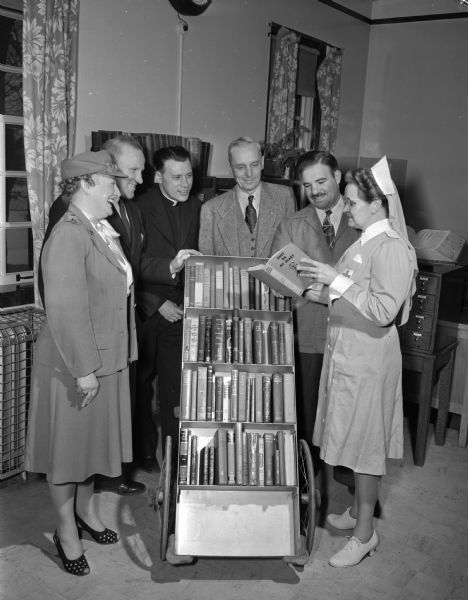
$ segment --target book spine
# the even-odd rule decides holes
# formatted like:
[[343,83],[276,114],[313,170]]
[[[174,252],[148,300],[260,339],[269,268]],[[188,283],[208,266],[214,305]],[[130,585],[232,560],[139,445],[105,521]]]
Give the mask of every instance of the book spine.
[[233,311],[232,322],[232,362],[237,363],[239,362],[239,322],[240,324],[239,312],[236,307]]
[[255,302],[255,279],[249,272],[249,309],[254,311],[256,307]]
[[189,358],[189,361],[193,362],[197,362],[198,350],[198,331],[199,323],[198,318],[195,317],[190,319],[191,323],[190,330]]
[[215,376],[215,421],[222,421],[223,417],[223,376]]
[[258,486],[265,486],[265,473],[264,450],[264,437],[260,434],[258,442]]
[[189,265],[189,269],[187,274],[188,280],[189,294],[189,300],[188,305],[189,307],[193,307],[195,302],[195,265]]
[[209,447],[209,485],[214,485],[215,479],[215,448],[214,444],[210,444]]
[[205,324],[205,341],[204,348],[205,352],[204,359],[201,359],[207,362],[211,362],[212,338],[212,318],[207,316]]
[[233,309],[241,309],[241,287],[240,274],[240,270],[239,266],[235,265],[233,267]]
[[199,319],[198,330],[198,337],[197,360],[199,362],[203,362],[205,355],[206,321],[206,315],[200,315],[198,319]]
[[181,405],[181,409],[180,420],[189,420],[191,412],[191,384],[192,372],[189,368],[184,368],[182,375],[182,384]]
[[243,438],[242,423],[237,422],[235,426],[235,439],[236,461],[236,481],[237,485],[244,485],[243,472]]
[[294,377],[293,373],[283,373],[283,385],[284,407],[284,421],[287,423],[293,423],[296,421],[295,402],[295,396]]
[[204,272],[204,263],[197,262],[195,265],[195,272],[194,295],[194,302],[193,306],[198,308],[203,307],[203,294]]
[[197,402],[198,380],[198,374],[196,370],[193,370],[191,380],[191,391],[190,414],[190,420],[195,421],[197,417]]
[[234,308],[234,280],[233,267],[230,266],[229,269],[229,308],[232,309]]
[[244,320],[240,319],[239,322],[239,345],[238,343],[239,349],[238,362],[241,364],[245,363],[244,362],[244,337],[245,325]]
[[191,445],[191,450],[190,473],[190,485],[198,485],[198,454],[197,450],[198,436],[192,434]]
[[266,283],[262,282],[260,282],[260,306],[261,310],[269,311],[270,306],[269,287]]
[[215,308],[223,308],[223,265],[216,265],[215,270]]
[[249,439],[249,484],[254,486],[258,485],[258,443],[259,433],[248,433]]
[[180,431],[179,458],[179,478],[178,480],[180,485],[187,485],[188,483],[188,439],[189,430],[185,428],[181,428]]
[[293,337],[293,323],[285,323],[285,358],[286,364],[291,365],[293,364],[293,346],[294,342]]
[[283,386],[283,382],[282,375],[278,373],[274,373],[272,376],[272,386],[273,408],[273,423],[284,423],[284,407]]
[[238,421],[243,422],[247,421],[247,414],[246,410],[247,400],[247,373],[244,371],[240,371],[238,375]]
[[213,420],[213,387],[214,389],[213,382],[213,369],[212,365],[208,365],[207,370],[207,381],[206,404],[206,420],[211,421]]
[[255,376],[255,422],[262,423],[264,419],[263,412],[263,389],[262,374],[256,373]]
[[183,330],[183,358],[184,362],[189,361],[190,351],[190,342],[191,320],[189,317],[186,317],[184,321]]
[[263,364],[263,346],[262,321],[258,320],[254,320],[252,327],[253,349],[253,359],[254,364]]
[[247,432],[243,431],[242,434],[242,466],[243,476],[242,474],[243,481],[243,485],[248,485],[249,477],[249,455],[248,440],[248,436]]
[[232,363],[232,319],[226,319],[225,323],[226,323],[225,346],[225,363]]
[[239,382],[239,371],[236,369],[232,369],[231,374],[231,394],[230,411],[230,415],[229,420],[235,422],[238,420],[238,404],[239,388],[238,390]]
[[223,264],[223,309],[229,309],[229,262],[225,261]]
[[285,457],[285,450],[284,431],[277,431],[277,442],[279,454],[279,475],[280,473],[279,482],[280,485],[286,485]]
[[265,473],[265,485],[274,485],[274,467],[273,463],[274,449],[274,437],[273,433],[264,433],[264,451]]
[[222,422],[229,422],[230,409],[231,393],[231,375],[225,375],[223,378],[223,411]]
[[279,360],[281,365],[286,364],[286,358],[285,335],[285,323],[281,321],[278,323],[279,339]]
[[261,283],[258,279],[254,278],[254,309],[257,310],[261,310]]
[[271,390],[271,377],[268,375],[263,375],[262,380],[262,386],[263,408],[263,415],[265,423],[271,423],[272,419]]
[[203,308],[210,308],[211,304],[211,269],[205,266],[203,276]]
[[236,465],[235,444],[234,429],[227,429],[227,469],[228,485],[236,485]]
[[216,480],[217,484],[222,485],[227,485],[228,480],[227,477],[227,433],[225,428],[219,428],[216,433],[216,440],[217,444],[216,451]]
[[215,308],[216,306],[216,269],[214,265],[210,267],[210,302],[209,307],[211,308]]
[[212,362],[225,362],[225,351],[226,329],[226,320],[224,316],[214,316],[213,319],[213,324],[212,337],[213,341],[212,358]]
[[200,461],[203,466],[202,467],[203,471],[201,480],[203,485],[209,485],[209,446],[205,446],[200,454]]
[[249,274],[247,269],[240,269],[240,278],[241,300],[241,307],[243,310],[247,310],[250,308],[249,299]]
[[274,452],[274,484],[279,486],[281,481],[280,476],[280,453],[278,448],[276,448]]
[[246,317],[243,319],[244,325],[244,364],[252,364],[253,360],[252,343],[252,320],[250,317]]
[[276,365],[280,364],[279,359],[279,339],[278,322],[272,321],[270,324],[270,329],[271,351],[271,356],[270,360],[271,364]]
[[207,366],[199,366],[197,369],[197,377],[198,381],[197,386],[197,421],[205,421],[206,419],[207,381]]
[[271,344],[269,328],[270,322],[268,321],[262,321],[262,356],[263,364],[270,364],[270,353],[271,355],[270,346]]

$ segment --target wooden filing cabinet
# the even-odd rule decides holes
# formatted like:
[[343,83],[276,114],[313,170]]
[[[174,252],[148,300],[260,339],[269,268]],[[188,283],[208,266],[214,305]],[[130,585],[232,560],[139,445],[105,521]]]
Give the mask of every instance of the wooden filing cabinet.
[[412,307],[408,321],[400,331],[402,350],[432,353],[436,344],[437,324],[438,319],[454,320],[461,309],[462,297],[462,290],[460,282],[453,277],[454,272],[460,269],[459,265],[431,263],[419,263],[420,270],[416,282],[416,291],[413,297]]
[[402,331],[402,347],[406,350],[416,350],[430,353],[433,351],[435,339],[442,275],[438,273],[433,273],[426,271],[420,271],[417,277],[416,284],[417,288],[413,300],[410,316]]

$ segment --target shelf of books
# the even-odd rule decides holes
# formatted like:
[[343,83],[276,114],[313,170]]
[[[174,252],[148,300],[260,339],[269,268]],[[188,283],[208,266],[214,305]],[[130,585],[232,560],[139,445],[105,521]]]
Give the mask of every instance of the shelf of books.
[[265,261],[253,258],[199,256],[190,258],[186,264],[183,354],[176,506],[176,553],[203,556],[282,556],[298,554],[300,543],[298,469],[294,374],[293,327],[289,300],[275,296],[268,286],[250,275],[248,268]]

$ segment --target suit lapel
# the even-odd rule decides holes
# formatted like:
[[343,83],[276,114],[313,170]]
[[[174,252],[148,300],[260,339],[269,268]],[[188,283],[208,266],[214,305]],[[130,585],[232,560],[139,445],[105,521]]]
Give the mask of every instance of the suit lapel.
[[278,224],[277,219],[277,214],[275,210],[275,199],[266,191],[265,186],[262,185],[261,190],[259,215],[257,223],[257,243],[256,252],[257,256],[261,256],[265,247],[271,239]]
[[74,206],[69,208],[69,212],[79,219],[85,229],[89,235],[91,241],[98,251],[106,257],[115,267],[124,272],[124,270],[116,255],[97,232],[87,218],[78,208]]
[[232,256],[240,256],[239,237],[238,233],[239,219],[242,218],[241,212],[234,188],[226,197],[223,203],[222,210],[220,210],[220,219],[218,227],[219,234],[223,241],[227,249],[227,255]]

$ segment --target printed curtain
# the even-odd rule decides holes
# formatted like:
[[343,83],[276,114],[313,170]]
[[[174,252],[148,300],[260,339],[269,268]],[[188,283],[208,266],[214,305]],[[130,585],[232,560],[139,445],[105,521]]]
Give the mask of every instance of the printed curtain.
[[273,68],[270,85],[268,115],[268,122],[266,142],[270,144],[284,142],[287,138],[291,140],[291,147],[293,144],[294,128],[296,83],[299,41],[300,36],[286,28],[281,27],[277,34]]
[[317,70],[317,82],[321,112],[320,135],[320,149],[334,154],[335,150],[338,125],[340,94],[340,86],[342,55],[342,50],[327,45],[326,56]]
[[[76,88],[79,0],[23,0],[24,21],[23,26],[23,88],[24,138],[28,191],[33,235],[35,274],[47,222],[49,206],[59,194],[60,166],[62,160],[72,155],[74,148],[76,108]],[[39,298],[36,286],[36,299]]]

